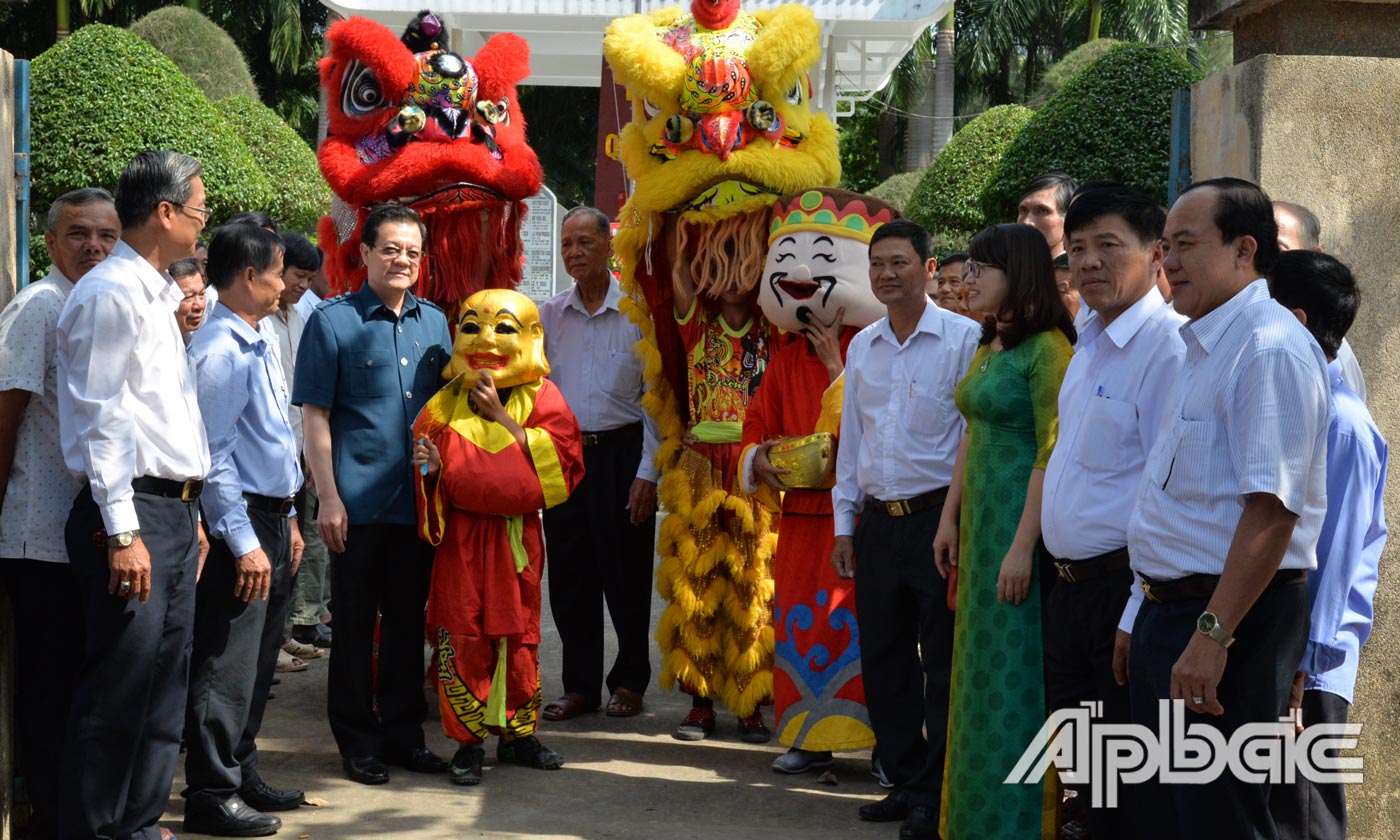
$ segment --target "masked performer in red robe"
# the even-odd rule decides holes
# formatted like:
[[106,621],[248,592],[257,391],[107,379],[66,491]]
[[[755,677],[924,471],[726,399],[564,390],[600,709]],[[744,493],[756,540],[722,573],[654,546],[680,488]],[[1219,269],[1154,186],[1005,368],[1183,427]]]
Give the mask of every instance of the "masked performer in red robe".
[[541,698],[537,653],[540,636],[541,582],[544,557],[539,510],[565,501],[584,475],[580,430],[559,390],[544,377],[550,371],[543,350],[543,330],[535,303],[510,290],[486,290],[470,296],[463,305],[451,364],[445,374],[453,379],[424,408],[414,426],[414,465],[419,470],[417,498],[421,536],[437,547],[427,611],[427,625],[437,638],[438,692],[444,732],[461,745],[450,763],[451,781],[472,786],[482,781],[483,742],[489,734],[498,734],[497,760],[540,769],[558,769],[564,760],[535,737]]

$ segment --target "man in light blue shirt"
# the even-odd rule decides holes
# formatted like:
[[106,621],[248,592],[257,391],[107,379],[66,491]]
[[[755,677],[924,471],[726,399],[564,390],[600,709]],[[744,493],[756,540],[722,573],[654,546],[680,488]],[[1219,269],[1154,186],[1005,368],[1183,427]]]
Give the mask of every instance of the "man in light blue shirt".
[[210,443],[211,466],[202,503],[211,538],[211,550],[198,584],[186,724],[187,739],[185,831],[223,836],[254,836],[275,833],[282,821],[260,812],[295,809],[303,799],[302,791],[272,789],[258,776],[255,738],[260,727],[290,601],[291,580],[302,546],[291,499],[303,482],[296,440],[289,418],[288,393],[274,336],[259,328],[263,318],[277,310],[282,289],[283,246],[278,236],[252,224],[231,224],[216,230],[210,245],[208,271],[222,304],[193,339],[189,350],[196,372],[198,400]]
[[[1371,631],[1379,562],[1387,536],[1383,501],[1388,448],[1363,400],[1346,383],[1337,351],[1356,314],[1359,292],[1349,268],[1328,255],[1302,250],[1283,253],[1269,274],[1271,296],[1294,313],[1317,341],[1327,359],[1334,414],[1329,427],[1327,457],[1327,510],[1317,549],[1318,569],[1308,582],[1312,602],[1309,638],[1294,687],[1290,708],[1301,709],[1301,726],[1345,723],[1356,679],[1360,651]],[[1342,838],[1346,837],[1345,795],[1342,783],[1315,783],[1300,776],[1295,783],[1275,786],[1269,802],[1282,838]]]

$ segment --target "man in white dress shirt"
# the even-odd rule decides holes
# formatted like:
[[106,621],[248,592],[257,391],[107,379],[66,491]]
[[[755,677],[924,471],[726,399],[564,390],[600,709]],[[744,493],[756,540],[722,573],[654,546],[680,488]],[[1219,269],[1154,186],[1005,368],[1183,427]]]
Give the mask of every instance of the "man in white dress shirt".
[[64,457],[69,470],[87,480],[68,517],[65,539],[80,595],[74,607],[81,615],[86,635],[64,754],[65,787],[59,817],[60,837],[160,838],[157,821],[165,809],[177,760],[185,700],[198,559],[198,498],[211,461],[192,374],[173,313],[182,294],[165,270],[174,260],[190,256],[209,215],[200,162],[176,152],[146,151],[133,158],[119,179],[115,202],[123,233],[108,258],[87,274],[70,295],[58,320],[59,408]]
[[924,292],[937,267],[928,233],[915,223],[900,219],[882,225],[873,235],[869,250],[871,287],[888,314],[853,338],[848,348],[833,500],[835,539],[831,561],[840,577],[854,577],[861,632],[862,676],[882,767],[895,789],[887,798],[859,808],[860,818],[879,822],[904,820],[900,838],[936,837],[946,745],[954,615],[947,605],[947,581],[937,573],[932,548],[965,425],[954,403],[954,387],[967,371],[978,345],[980,326],[970,319],[939,308]]
[[[1064,379],[1059,398],[1059,438],[1046,470],[1042,510],[1042,538],[1059,578],[1049,593],[1043,614],[1047,702],[1053,711],[1092,701],[1104,704],[1101,720],[1119,725],[1131,721],[1125,673],[1115,680],[1114,653],[1120,618],[1134,585],[1126,544],[1135,493],[1167,404],[1180,378],[1186,349],[1177,331],[1184,320],[1162,298],[1155,284],[1164,256],[1161,240],[1166,214],[1150,197],[1122,185],[1099,182],[1078,193],[1065,220],[1069,267],[1090,312]],[[1092,809],[1088,815],[1092,835],[1127,840],[1135,836],[1134,812],[1121,798],[1117,808]]]
[[121,232],[112,196],[103,189],[89,188],[72,191],[55,200],[47,214],[45,238],[53,268],[45,278],[22,289],[0,315],[0,506],[0,577],[8,593],[14,616],[16,681],[24,689],[16,695],[17,770],[26,780],[32,805],[31,826],[36,837],[51,835],[61,783],[60,760],[75,679],[72,656],[54,656],[55,651],[75,652],[82,648],[81,626],[66,610],[79,596],[63,542],[63,526],[82,482],[65,469],[59,433],[57,331],[58,316],[75,283],[109,255]]
[[[583,431],[586,476],[568,501],[544,512],[551,610],[563,645],[563,696],[545,705],[541,715],[548,720],[565,720],[599,707],[603,687],[609,691],[607,714],[626,717],[639,713],[650,678],[650,614],[652,594],[657,470],[654,461],[658,438],[654,420],[642,409],[642,362],[633,349],[641,337],[640,329],[618,308],[623,292],[608,271],[609,219],[598,210],[582,206],[566,213],[561,230],[561,255],[575,285],[539,307],[553,383],[558,386]],[[604,680],[602,611],[605,599],[618,640],[618,655]]]
[[[1128,532],[1128,548],[1146,598],[1133,625],[1129,670],[1133,721],[1158,731],[1159,700],[1184,701],[1186,725],[1210,725],[1227,739],[1244,723],[1275,723],[1285,712],[1294,675],[1309,637],[1308,570],[1316,568],[1316,549],[1326,509],[1326,443],[1331,409],[1325,360],[1315,341],[1289,311],[1270,298],[1264,274],[1278,256],[1277,229],[1269,196],[1249,182],[1224,177],[1195,184],[1182,193],[1167,217],[1165,266],[1177,311],[1192,319],[1179,329],[1187,350],[1182,384],[1147,462]],[[1135,790],[1139,837],[1277,837],[1268,806],[1269,784],[1241,780],[1228,770],[1211,783],[1163,784],[1154,777]]]

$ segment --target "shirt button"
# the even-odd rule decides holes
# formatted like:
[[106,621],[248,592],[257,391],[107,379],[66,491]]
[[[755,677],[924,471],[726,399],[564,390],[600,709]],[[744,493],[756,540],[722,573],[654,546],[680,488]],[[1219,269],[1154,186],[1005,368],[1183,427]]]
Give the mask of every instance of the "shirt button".
[[401,358],[401,366],[406,366],[408,365],[408,361],[406,357],[402,357],[404,358]]
[[405,391],[405,394],[406,398],[411,399],[412,397],[412,392],[410,391]]
[[398,333],[402,334],[404,331],[402,326],[398,326],[397,329]]
[[373,365],[373,360],[371,359],[366,362],[367,367],[372,367]]

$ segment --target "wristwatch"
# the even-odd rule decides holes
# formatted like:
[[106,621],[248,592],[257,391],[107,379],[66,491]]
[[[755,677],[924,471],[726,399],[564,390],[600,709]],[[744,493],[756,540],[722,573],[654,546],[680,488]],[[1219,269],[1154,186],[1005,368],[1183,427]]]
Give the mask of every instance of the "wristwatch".
[[125,548],[130,546],[140,537],[140,531],[134,528],[133,530],[115,533],[109,536],[108,540],[110,544],[119,548]]
[[1220,625],[1216,616],[1213,612],[1206,611],[1201,614],[1197,621],[1197,631],[1209,637],[1226,648],[1230,647],[1236,640]]

